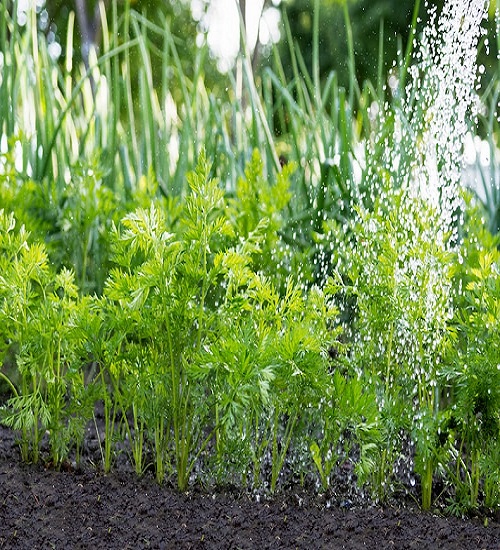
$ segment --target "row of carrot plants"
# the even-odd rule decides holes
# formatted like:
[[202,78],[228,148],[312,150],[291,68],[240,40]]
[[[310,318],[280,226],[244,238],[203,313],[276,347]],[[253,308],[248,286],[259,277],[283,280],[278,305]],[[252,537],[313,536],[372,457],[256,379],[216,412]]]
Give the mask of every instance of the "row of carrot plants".
[[[276,491],[285,471],[294,479],[315,478],[325,491],[345,460],[352,463],[360,486],[369,488],[374,498],[383,499],[409,481],[399,478],[394,466],[405,457],[418,480],[423,507],[428,508],[437,496],[432,488],[440,478],[456,510],[500,504],[499,439],[500,370],[496,353],[499,335],[496,320],[500,305],[499,255],[493,238],[472,216],[460,252],[465,262],[440,249],[432,237],[432,220],[421,214],[421,234],[408,249],[408,236],[397,220],[375,210],[356,224],[347,283],[339,272],[322,288],[297,280],[294,256],[278,232],[289,199],[289,171],[285,170],[272,188],[265,180],[257,152],[229,198],[210,175],[210,165],[202,153],[195,171],[188,176],[190,193],[182,204],[155,199],[127,214],[109,229],[110,268],[101,295],[82,294],[70,269],[53,270],[45,243],[33,240],[12,214],[2,210],[0,221],[0,316],[3,390],[6,395],[1,421],[18,431],[23,461],[47,460],[59,467],[70,455],[79,458],[86,431],[99,406],[105,412],[101,451],[103,470],[110,471],[119,448],[116,441],[123,440],[138,475],[152,467],[159,482],[172,476],[183,491],[194,481],[228,483]],[[264,190],[268,191],[268,216],[249,216]],[[455,287],[454,312],[429,313],[426,308],[442,308]],[[406,201],[400,203],[400,211],[423,212]],[[43,435],[48,434],[49,456],[41,453]],[[282,269],[276,271],[266,259],[279,257]]]

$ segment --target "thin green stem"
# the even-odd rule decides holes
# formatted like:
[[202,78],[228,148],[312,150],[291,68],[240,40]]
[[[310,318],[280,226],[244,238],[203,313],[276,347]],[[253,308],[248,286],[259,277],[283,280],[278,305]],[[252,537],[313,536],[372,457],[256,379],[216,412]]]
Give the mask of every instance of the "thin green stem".
[[7,383],[15,397],[19,397],[19,394],[17,390],[10,379],[9,379],[7,375],[1,371],[0,372],[0,379],[2,379]]
[[292,413],[292,416],[288,420],[286,424],[285,431],[280,451],[278,451],[278,440],[279,418],[279,414],[276,409],[274,417],[273,439],[272,452],[272,462],[271,485],[271,492],[275,492],[278,479],[281,471],[290,445],[293,432],[298,416],[297,412]]
[[389,394],[391,380],[390,379],[392,364],[392,349],[394,337],[395,327],[394,322],[392,322],[390,327],[389,336],[386,355],[387,359],[386,360],[385,386],[385,395],[388,396]]
[[411,59],[412,54],[417,30],[418,18],[420,7],[420,0],[416,0],[415,2],[410,29],[408,41],[405,53],[404,62],[400,75],[400,89],[404,90],[405,86],[406,78]]

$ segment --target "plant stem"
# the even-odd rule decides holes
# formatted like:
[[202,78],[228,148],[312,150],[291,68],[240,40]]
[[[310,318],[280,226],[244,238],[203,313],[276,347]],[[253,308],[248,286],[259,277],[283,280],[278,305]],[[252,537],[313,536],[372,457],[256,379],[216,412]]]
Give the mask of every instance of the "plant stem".
[[3,379],[8,385],[11,389],[15,397],[19,397],[19,394],[12,382],[8,377],[7,375],[0,371],[0,379]]
[[281,451],[278,451],[278,439],[279,417],[279,413],[276,408],[274,418],[273,438],[272,453],[272,463],[271,486],[271,492],[275,493],[276,486],[292,437],[295,424],[299,414],[296,412],[292,413],[292,417],[288,421],[286,425]]
[[387,350],[386,372],[385,375],[385,393],[386,399],[389,394],[390,384],[390,374],[392,362],[392,349],[395,329],[394,322],[392,322],[391,327],[389,332],[389,336]]

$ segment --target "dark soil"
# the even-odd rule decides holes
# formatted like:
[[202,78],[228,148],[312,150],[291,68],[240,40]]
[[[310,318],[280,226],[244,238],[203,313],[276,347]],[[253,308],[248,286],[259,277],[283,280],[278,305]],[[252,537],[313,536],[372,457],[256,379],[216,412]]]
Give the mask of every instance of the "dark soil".
[[181,494],[168,484],[160,486],[148,475],[139,480],[128,468],[118,465],[113,474],[103,475],[87,461],[83,467],[58,472],[44,466],[22,465],[12,432],[0,426],[0,548],[11,549],[140,549],[145,548],[166,549],[253,548],[356,549],[360,548],[500,550],[500,522],[498,517],[461,519],[424,513],[408,507],[373,507],[367,506],[329,507],[319,497],[290,491],[272,499],[261,499],[229,491],[210,494],[197,490]]

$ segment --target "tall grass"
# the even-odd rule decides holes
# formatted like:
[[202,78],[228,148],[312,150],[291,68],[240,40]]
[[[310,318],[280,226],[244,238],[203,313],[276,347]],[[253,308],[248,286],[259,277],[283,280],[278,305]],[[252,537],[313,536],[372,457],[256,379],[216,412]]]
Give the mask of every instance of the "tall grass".
[[[185,191],[185,173],[193,164],[203,145],[224,182],[232,182],[243,173],[244,164],[255,147],[265,147],[276,169],[277,161],[273,139],[262,109],[251,70],[244,63],[243,84],[250,99],[251,114],[239,103],[232,76],[221,76],[217,90],[207,88],[204,78],[204,69],[208,54],[207,45],[194,49],[193,70],[191,78],[186,74],[178,51],[179,40],[171,34],[167,20],[161,16],[159,22],[152,22],[131,8],[128,1],[122,9],[115,0],[107,17],[102,4],[103,41],[100,51],[91,53],[89,70],[74,63],[73,53],[74,15],[70,15],[65,43],[65,60],[63,65],[49,56],[45,36],[37,31],[37,16],[34,8],[29,8],[27,24],[20,26],[15,7],[11,15],[4,4],[0,34],[3,68],[0,91],[1,97],[0,121],[5,139],[15,138],[22,149],[22,162],[18,160],[19,176],[41,182],[45,178],[55,180],[61,190],[68,181],[68,170],[77,160],[90,157],[99,152],[109,186],[118,192],[131,192],[141,178],[152,171],[159,181],[161,191],[167,195],[182,195]],[[153,77],[153,71],[162,75],[159,80]]]
[[[243,30],[241,55],[243,96],[231,74],[221,77],[214,90],[206,85],[204,70],[209,52],[206,44],[194,50],[190,75],[186,73],[178,50],[180,42],[170,31],[167,19],[152,22],[125,2],[123,7],[114,0],[108,13],[101,4],[103,42],[99,52],[91,52],[89,70],[74,62],[73,47],[75,16],[70,13],[63,64],[49,56],[45,36],[37,31],[36,11],[30,8],[27,24],[20,26],[15,8],[10,15],[5,5],[0,36],[4,67],[0,90],[0,122],[3,132],[3,147],[16,148],[17,170],[19,178],[55,182],[59,197],[71,178],[71,168],[79,161],[98,157],[105,186],[129,200],[144,177],[153,174],[159,183],[159,190],[166,196],[182,196],[186,191],[185,174],[194,163],[202,147],[213,162],[214,170],[230,191],[255,147],[260,149],[266,176],[271,177],[279,170],[278,157],[298,164],[290,221],[289,242],[297,232],[306,247],[312,243],[311,231],[321,233],[325,214],[332,215],[341,223],[365,191],[359,187],[364,155],[363,140],[373,131],[373,105],[382,106],[385,97],[382,71],[383,51],[383,33],[379,52],[380,80],[375,86],[368,82],[360,84],[356,81],[354,50],[347,6],[344,11],[349,47],[350,88],[346,90],[339,86],[335,71],[322,80],[319,73],[319,33],[320,1],[315,1],[313,67],[310,75],[300,50],[294,42],[286,17],[284,22],[292,59],[293,79],[288,83],[276,49],[273,67],[265,67],[258,79],[253,72]],[[409,45],[405,62],[412,50]]]
[[[479,115],[479,132],[483,137],[483,144],[487,152],[487,158],[486,163],[480,151],[476,151],[476,157],[475,162],[471,168],[473,175],[474,181],[469,182],[472,186],[477,198],[482,205],[489,231],[494,234],[500,234],[500,170],[498,164],[500,155],[499,150],[500,125],[499,118],[500,84],[500,63],[498,59],[494,69],[493,76],[482,93],[482,100],[483,108]],[[500,0],[495,2],[496,14],[496,52],[500,51]]]

